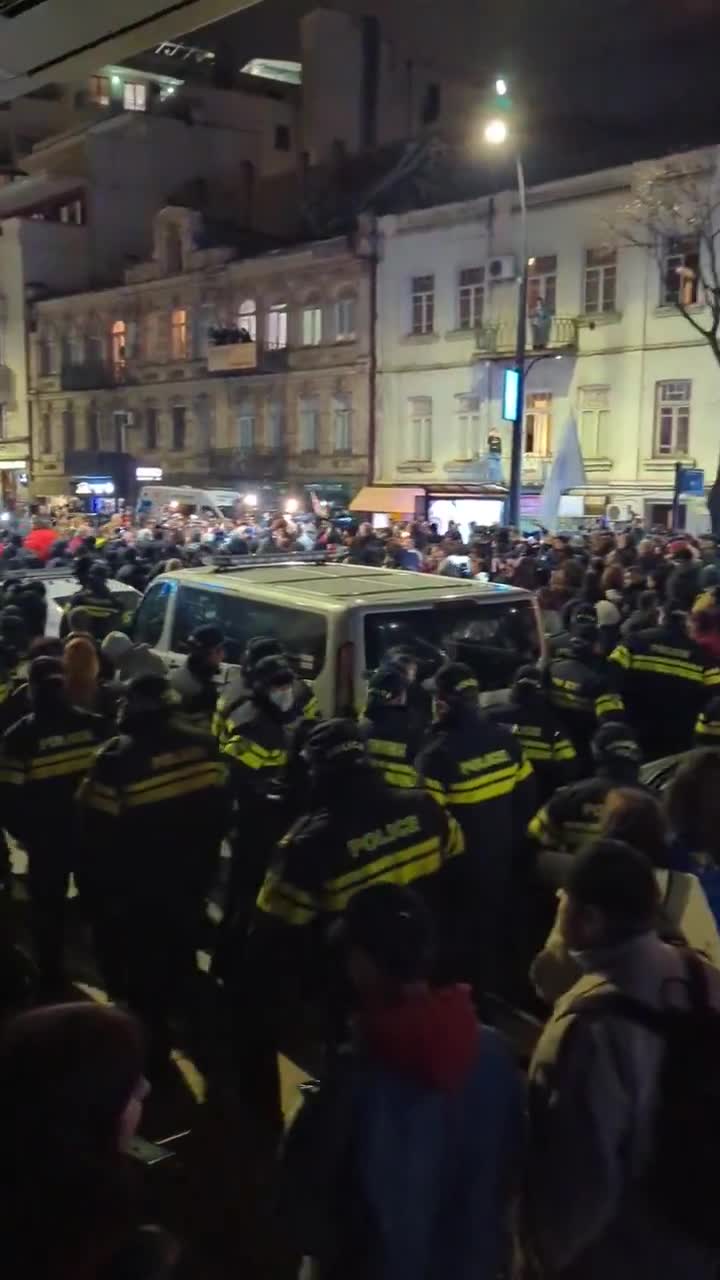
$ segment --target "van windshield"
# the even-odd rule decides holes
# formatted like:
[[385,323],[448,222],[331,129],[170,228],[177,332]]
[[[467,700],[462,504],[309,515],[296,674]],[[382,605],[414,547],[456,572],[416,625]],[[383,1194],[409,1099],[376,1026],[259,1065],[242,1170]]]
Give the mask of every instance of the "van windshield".
[[367,666],[370,671],[377,669],[388,650],[398,646],[409,649],[418,656],[421,678],[427,678],[447,660],[467,663],[479,677],[482,689],[489,691],[508,688],[519,665],[537,661],[541,651],[535,612],[531,600],[514,599],[489,602],[480,596],[476,602],[465,600],[424,609],[396,610],[367,614],[365,621],[365,645]]

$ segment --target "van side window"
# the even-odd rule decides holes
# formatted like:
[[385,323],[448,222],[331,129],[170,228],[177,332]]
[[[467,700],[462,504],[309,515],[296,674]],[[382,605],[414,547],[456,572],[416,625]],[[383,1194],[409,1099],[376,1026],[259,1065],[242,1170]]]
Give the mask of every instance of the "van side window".
[[133,639],[137,642],[143,642],[153,647],[157,645],[161,639],[167,611],[173,592],[173,582],[166,581],[152,585],[143,598],[134,617],[132,629]]
[[237,597],[215,588],[180,585],[174,618],[171,648],[174,653],[188,653],[188,638],[201,625],[212,624],[221,628],[226,639],[226,661],[238,665],[249,639],[259,636],[276,637],[296,660],[298,673],[307,680],[316,677],[324,667],[326,647],[326,625],[324,617],[320,614]]

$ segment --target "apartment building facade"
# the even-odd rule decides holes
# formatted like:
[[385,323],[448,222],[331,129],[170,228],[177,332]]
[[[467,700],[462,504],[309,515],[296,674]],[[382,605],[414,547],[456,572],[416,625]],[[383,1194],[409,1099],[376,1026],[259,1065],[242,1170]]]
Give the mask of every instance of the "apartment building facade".
[[[720,370],[707,343],[675,305],[681,289],[691,317],[705,323],[698,240],[691,235],[658,239],[650,248],[630,243],[625,229],[627,210],[650,166],[637,164],[538,187],[528,192],[529,284],[523,477],[528,513],[545,477],[567,421],[576,419],[588,482],[579,494],[589,515],[608,506],[663,520],[671,501],[676,463],[703,468],[708,486],[716,476],[719,443]],[[520,210],[513,192],[493,198],[417,211],[379,220],[378,442],[374,477],[379,484],[407,487],[410,508],[413,489],[456,501],[485,494],[498,473],[490,455],[501,448],[501,475],[508,480],[512,427],[502,419],[503,372],[512,365],[517,322]],[[694,181],[713,185],[718,171],[715,149],[682,158]]]
[[212,241],[199,213],[171,206],[155,216],[153,259],[126,270],[123,286],[40,301],[36,306],[32,339],[33,475],[36,496],[73,495],[78,475],[101,470],[109,454],[161,473],[164,482],[252,490],[272,485],[284,492],[331,489],[351,495],[368,475],[369,368],[369,265],[344,238],[243,258],[235,248]]

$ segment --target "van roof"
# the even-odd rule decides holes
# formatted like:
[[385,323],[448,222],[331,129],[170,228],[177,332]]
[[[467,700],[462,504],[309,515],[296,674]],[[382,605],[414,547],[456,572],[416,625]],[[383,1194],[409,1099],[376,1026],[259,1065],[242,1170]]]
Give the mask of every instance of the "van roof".
[[163,576],[171,580],[271,601],[279,598],[311,608],[339,611],[352,605],[405,605],[412,607],[471,598],[530,599],[530,592],[496,583],[485,583],[410,572],[328,562],[317,564],[283,564],[235,570],[189,569]]

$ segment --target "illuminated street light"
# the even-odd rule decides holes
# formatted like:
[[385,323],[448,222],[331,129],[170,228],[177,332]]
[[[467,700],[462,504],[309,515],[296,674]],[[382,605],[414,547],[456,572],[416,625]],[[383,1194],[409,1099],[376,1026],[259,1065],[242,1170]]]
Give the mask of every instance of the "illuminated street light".
[[508,92],[508,86],[507,81],[502,77],[496,78],[495,87],[496,94],[501,97],[507,96]]
[[500,146],[507,142],[509,135],[509,130],[507,124],[501,118],[495,118],[488,122],[484,131],[484,135],[486,142],[494,146]]
[[245,496],[244,501],[245,506],[252,508],[257,507],[258,503],[257,495],[250,493]]

